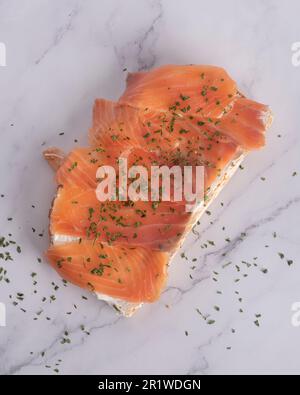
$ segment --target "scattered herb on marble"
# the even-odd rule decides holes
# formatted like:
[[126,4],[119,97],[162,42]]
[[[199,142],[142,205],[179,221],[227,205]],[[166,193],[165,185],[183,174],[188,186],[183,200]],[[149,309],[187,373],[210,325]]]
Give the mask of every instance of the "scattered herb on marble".
[[215,324],[215,320],[211,319],[209,320],[207,320],[207,324],[210,325],[211,325]]

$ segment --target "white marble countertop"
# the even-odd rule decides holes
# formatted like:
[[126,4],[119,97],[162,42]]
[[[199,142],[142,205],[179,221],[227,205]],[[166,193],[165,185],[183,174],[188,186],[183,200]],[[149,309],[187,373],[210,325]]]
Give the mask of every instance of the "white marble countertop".
[[[6,67],[0,67],[1,194],[0,203],[1,236],[15,240],[22,249],[19,254],[14,244],[0,252],[9,250],[14,260],[0,263],[8,271],[0,283],[0,302],[6,305],[6,327],[0,327],[0,374],[56,374],[55,369],[61,374],[129,374],[300,373],[300,328],[292,325],[292,304],[300,301],[300,141],[299,132],[300,68],[292,65],[292,44],[300,40],[300,1],[259,0],[249,1],[101,0],[27,0],[1,0],[0,5],[0,41],[6,45]],[[122,69],[141,70],[165,63],[191,63],[220,65],[226,68],[247,95],[271,106],[276,119],[268,135],[266,148],[250,156],[216,201],[178,254],[171,268],[168,287],[158,303],[146,306],[131,319],[121,318],[104,303],[71,285],[64,287],[60,278],[45,262],[43,255],[48,243],[48,211],[54,191],[53,175],[41,157],[42,145],[57,145],[69,150],[76,145],[85,144],[91,120],[91,107],[96,96],[115,99],[123,92],[126,73]],[[196,268],[191,270],[193,258],[197,258]],[[210,315],[206,321],[201,315]]]

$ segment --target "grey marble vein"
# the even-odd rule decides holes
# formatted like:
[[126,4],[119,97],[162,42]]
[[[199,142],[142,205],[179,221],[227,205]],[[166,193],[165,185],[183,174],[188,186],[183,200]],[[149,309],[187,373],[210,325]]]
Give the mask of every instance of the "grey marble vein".
[[79,6],[75,6],[70,12],[67,17],[67,20],[64,25],[60,26],[56,31],[53,40],[39,57],[35,61],[35,65],[39,65],[44,59],[53,49],[59,45],[66,35],[72,28],[74,21],[74,20],[77,16],[79,12],[80,8]]
[[155,45],[159,37],[158,26],[161,21],[163,17],[163,7],[161,2],[162,1],[158,0],[153,2],[152,7],[156,9],[156,14],[150,25],[141,38],[137,40],[138,50],[137,57],[138,71],[143,71],[148,70],[153,67],[156,63]]
[[[82,334],[81,325],[77,327],[70,330],[66,327],[62,329],[58,335],[52,341],[49,345],[45,347],[33,356],[22,362],[14,366],[11,366],[8,370],[1,373],[1,374],[6,375],[10,375],[20,373],[23,368],[27,367],[31,367],[44,366],[51,362],[55,357],[61,357],[64,353],[69,352],[78,347],[83,346],[88,336],[90,336],[95,332],[102,329],[110,327],[117,324],[121,320],[125,318],[116,315],[113,319],[108,322],[97,324],[93,322],[85,324],[88,328],[89,335]],[[61,345],[61,341],[66,331],[68,332],[68,337],[81,333],[80,339],[76,342],[72,343],[66,348]],[[41,357],[42,351],[45,355],[45,357]],[[52,350],[56,347],[58,347],[58,350]]]
[[[151,18],[146,27],[142,27],[134,32],[132,39],[129,41],[116,41],[115,35],[115,31],[118,26],[116,20],[120,12],[117,7],[110,16],[106,25],[114,51],[115,55],[120,66],[124,68],[128,66],[128,63],[136,69],[131,71],[142,71],[150,68],[154,66],[156,62],[155,45],[159,37],[159,29],[163,16],[163,6],[161,0],[152,0],[147,2],[147,6],[151,15]],[[135,58],[130,59],[132,56]]]

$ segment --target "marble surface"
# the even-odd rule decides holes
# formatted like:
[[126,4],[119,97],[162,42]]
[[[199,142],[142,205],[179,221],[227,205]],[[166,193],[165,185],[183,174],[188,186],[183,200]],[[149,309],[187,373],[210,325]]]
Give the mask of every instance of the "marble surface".
[[[13,244],[1,251],[10,251],[13,261],[0,261],[7,272],[0,284],[0,302],[6,305],[6,327],[0,327],[0,374],[58,374],[100,374],[181,374],[300,373],[300,328],[292,325],[292,304],[300,301],[300,168],[299,141],[300,68],[292,65],[292,44],[300,40],[300,1],[259,0],[249,1],[101,0],[27,0],[1,0],[0,5],[0,41],[6,45],[7,67],[0,67],[0,156],[1,160],[0,213],[1,235],[13,240],[21,247],[21,254]],[[246,94],[271,106],[276,119],[268,135],[266,148],[249,156],[244,163],[244,170],[239,170],[177,255],[171,268],[168,287],[158,303],[146,306],[131,319],[121,318],[104,303],[71,285],[66,286],[45,261],[42,255],[48,244],[48,211],[55,188],[51,171],[41,157],[42,146],[57,145],[68,150],[86,142],[86,134],[91,122],[91,109],[95,97],[116,99],[124,89],[126,73],[122,70],[144,70],[164,63],[191,63],[220,65],[226,68]],[[194,270],[192,258],[198,258]]]

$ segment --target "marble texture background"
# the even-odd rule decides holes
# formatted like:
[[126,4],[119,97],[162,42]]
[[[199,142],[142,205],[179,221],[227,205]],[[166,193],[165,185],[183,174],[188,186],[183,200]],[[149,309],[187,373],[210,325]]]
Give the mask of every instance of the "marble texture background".
[[[6,305],[6,327],[0,327],[0,374],[203,374],[300,373],[300,328],[292,325],[292,304],[300,300],[300,173],[299,136],[300,68],[292,65],[292,43],[300,41],[300,1],[259,0],[249,1],[155,0],[27,0],[0,0],[0,42],[6,43],[7,67],[0,67],[0,156],[1,160],[0,213],[1,235],[16,241],[21,248],[20,254],[12,244],[8,249],[15,260],[0,262],[11,282],[0,281],[0,302]],[[158,303],[146,306],[131,319],[120,318],[105,304],[72,285],[65,287],[61,280],[42,258],[48,243],[48,212],[55,189],[52,173],[40,155],[44,146],[57,145],[69,150],[74,146],[86,143],[93,101],[97,96],[116,100],[124,88],[126,71],[144,70],[166,63],[191,63],[220,65],[226,68],[247,95],[271,106],[276,119],[268,135],[266,148],[251,155],[210,209],[178,254],[171,268],[168,287]]]

